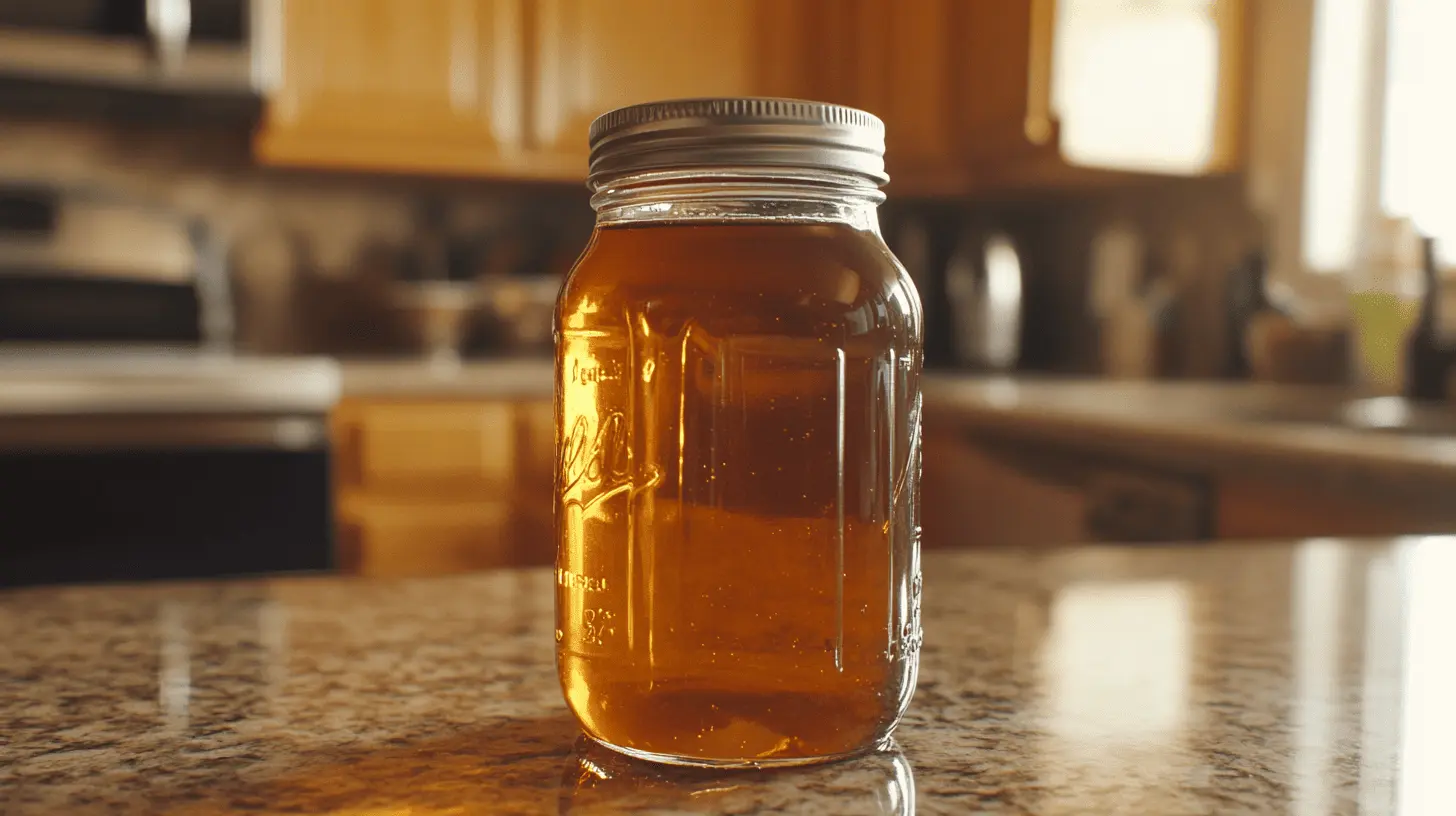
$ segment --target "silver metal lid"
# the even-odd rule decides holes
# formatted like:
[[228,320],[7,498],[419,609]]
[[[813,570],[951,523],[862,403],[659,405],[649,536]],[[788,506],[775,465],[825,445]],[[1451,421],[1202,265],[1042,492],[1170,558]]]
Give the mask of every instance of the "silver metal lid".
[[884,168],[884,123],[874,115],[852,108],[820,102],[770,98],[707,98],[659,101],[620,108],[598,117],[589,128],[590,160],[588,186],[595,190],[606,177],[626,173],[719,165],[839,171],[859,175],[881,185],[889,180]]

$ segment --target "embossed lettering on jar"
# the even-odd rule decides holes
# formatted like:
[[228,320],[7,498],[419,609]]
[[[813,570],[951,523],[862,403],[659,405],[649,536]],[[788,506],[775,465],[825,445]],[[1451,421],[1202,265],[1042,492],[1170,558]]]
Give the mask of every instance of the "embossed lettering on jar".
[[713,765],[796,764],[850,755],[885,743],[913,692],[920,640],[919,527],[921,311],[912,283],[880,237],[876,212],[883,181],[883,125],[869,114],[831,105],[777,100],[691,100],[635,106],[610,113],[593,124],[590,182],[598,227],[563,288],[557,312],[557,650],[561,683],[569,706],[589,736],[619,751],[657,761]]

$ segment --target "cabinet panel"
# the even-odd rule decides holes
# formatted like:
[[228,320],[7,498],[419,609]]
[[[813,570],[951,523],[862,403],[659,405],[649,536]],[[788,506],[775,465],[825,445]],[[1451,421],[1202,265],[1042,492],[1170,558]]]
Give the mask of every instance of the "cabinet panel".
[[556,544],[554,532],[555,438],[554,406],[550,401],[519,403],[516,407],[517,438],[512,506],[512,531],[518,563],[528,565],[546,565],[554,562]]
[[952,24],[959,0],[920,0],[914,3],[893,3],[865,0],[857,4],[853,70],[854,82],[853,103],[877,115],[886,122],[886,162],[893,181],[897,173],[914,177],[950,172],[955,174],[964,152],[957,140],[956,121],[957,110],[952,84],[959,43]]
[[512,471],[514,437],[509,404],[461,404],[372,405],[359,412],[358,441],[360,483],[370,488],[443,484],[453,488],[468,487],[478,484],[506,487]]
[[514,565],[518,560],[512,546],[507,508],[503,502],[472,502],[463,504],[360,503],[347,508],[341,524],[344,552],[339,560],[346,571],[361,575],[382,577],[441,574]]
[[554,477],[555,433],[554,406],[551,402],[543,401],[517,403],[516,410],[516,454],[517,470],[515,476],[518,487],[523,490],[539,490],[544,504],[552,504],[546,498],[550,493]]
[[1046,185],[1067,168],[1056,149],[1056,126],[1050,111],[1052,27],[1056,0],[927,0],[911,4],[893,4],[877,0],[848,0],[855,12],[852,33],[839,46],[848,53],[852,86],[845,101],[877,113],[887,124],[887,165],[892,178],[891,195],[955,195],[982,189]]
[[1029,475],[978,448],[956,428],[934,428],[928,421],[925,429],[922,484],[922,543],[928,548],[1005,547],[1040,547],[1072,544],[1085,540],[1086,498],[1078,487]]
[[[673,98],[774,93],[764,82],[757,57],[761,47],[754,29],[761,0],[716,0],[712,2],[681,2],[677,0],[537,0],[533,5],[530,63],[533,87],[530,135],[534,149],[562,159],[563,172],[585,176],[588,126],[596,116],[622,105]],[[798,71],[776,67],[778,81],[791,81]]]
[[806,99],[848,105],[857,105],[854,92],[856,73],[861,57],[858,51],[860,11],[851,0],[758,0],[754,5],[755,71],[756,92],[766,95]]
[[1043,153],[1054,155],[1055,125],[1051,118],[1050,99],[1052,32],[1055,0],[1026,0],[1009,4],[1000,0],[965,0],[957,5],[951,23],[965,37],[955,65],[956,105],[962,148],[973,163],[988,164]]
[[555,556],[551,497],[555,428],[550,400],[515,401],[479,399],[348,398],[335,409],[333,420],[336,518],[342,571],[373,576],[438,574],[493,567],[550,564]]
[[1453,519],[1419,514],[1383,501],[1370,500],[1351,493],[1332,493],[1258,479],[1225,479],[1219,486],[1217,536],[1222,539],[1275,539],[1320,536],[1390,536],[1449,530]]
[[266,162],[414,170],[467,171],[499,166],[500,155],[518,150],[522,139],[522,3],[518,0],[285,0],[264,3],[277,18],[274,28],[280,37],[277,82],[258,135],[257,152]]
[[996,546],[1029,547],[1060,546],[1083,542],[1146,543],[1194,542],[1213,538],[1217,496],[1211,479],[1204,475],[1101,454],[1077,447],[980,430],[935,428],[927,422],[923,486],[924,543],[928,546]]

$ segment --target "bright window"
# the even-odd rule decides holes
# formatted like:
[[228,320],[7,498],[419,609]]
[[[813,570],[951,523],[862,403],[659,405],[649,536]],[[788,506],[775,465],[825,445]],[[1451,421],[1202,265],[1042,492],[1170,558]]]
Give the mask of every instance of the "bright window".
[[[1456,4],[1448,0],[1316,0],[1313,28],[1302,242],[1304,265],[1315,272],[1342,273],[1354,266],[1362,218],[1378,206],[1386,215],[1410,217],[1422,233],[1435,237],[1447,264],[1456,258],[1456,153],[1449,148],[1456,130],[1456,111],[1450,104],[1451,83],[1456,76],[1456,52],[1449,39],[1456,26]],[[1374,48],[1373,39],[1381,13],[1388,13],[1385,48]],[[1383,110],[1373,109],[1371,89],[1383,72]],[[1372,138],[1381,135],[1380,154],[1372,152]]]
[[1365,171],[1368,166],[1369,77],[1372,65],[1371,40],[1372,0],[1315,0],[1312,38],[1304,190],[1304,227],[1302,233],[1302,253],[1306,267],[1319,273],[1346,272],[1354,263]]
[[1206,169],[1214,154],[1218,105],[1219,35],[1212,0],[1059,0],[1056,17],[1051,101],[1061,125],[1061,150],[1068,162],[1092,166],[1167,173],[1197,173]]
[[1445,264],[1456,262],[1456,151],[1452,147],[1456,132],[1456,107],[1452,106],[1456,69],[1456,48],[1451,39],[1456,29],[1456,3],[1451,0],[1390,0],[1389,49],[1382,171],[1381,204],[1390,214],[1410,217],[1420,231],[1435,238]]

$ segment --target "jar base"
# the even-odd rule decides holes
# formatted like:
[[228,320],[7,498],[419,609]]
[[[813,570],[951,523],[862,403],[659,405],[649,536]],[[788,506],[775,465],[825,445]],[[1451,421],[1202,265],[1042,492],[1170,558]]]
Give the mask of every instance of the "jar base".
[[589,739],[607,749],[636,760],[671,766],[726,770],[735,769],[751,770],[778,769],[825,764],[856,758],[873,752],[893,749],[894,739],[888,735],[877,742],[852,751],[817,756],[733,760],[705,758],[653,752],[619,746],[590,734],[585,734]]

